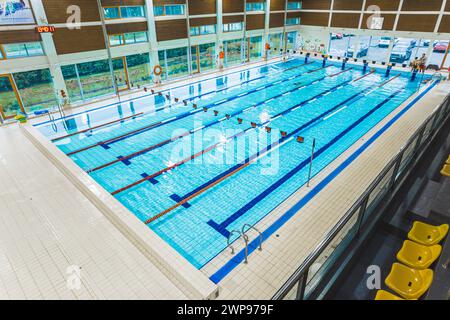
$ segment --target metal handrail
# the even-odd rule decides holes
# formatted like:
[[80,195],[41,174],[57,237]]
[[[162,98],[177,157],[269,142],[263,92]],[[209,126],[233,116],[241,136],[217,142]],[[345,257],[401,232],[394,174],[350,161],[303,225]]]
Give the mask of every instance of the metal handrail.
[[244,263],[248,264],[248,247],[249,239],[247,235],[242,233],[238,230],[232,230],[229,234],[227,240],[227,248],[229,247],[231,248],[231,252],[232,256],[235,252],[235,251],[234,247],[230,241],[233,234],[239,234],[239,235],[238,239],[242,237],[245,243],[245,259]]
[[[397,155],[388,163],[376,178],[369,186],[366,190],[358,199],[338,222],[328,233],[324,239],[319,244],[307,257],[283,285],[275,294],[271,299],[278,300],[284,298],[299,282],[303,282],[306,286],[306,277],[309,269],[325,250],[328,246],[337,236],[342,229],[346,226],[348,221],[361,211],[361,207],[367,205],[367,202],[365,202],[381,181],[385,178],[387,173],[394,167],[395,168],[396,163],[402,159],[404,151],[412,144],[419,135],[426,127],[433,117],[437,117],[433,120],[433,125],[441,110],[450,107],[450,95],[448,95],[436,110],[430,115],[427,118],[415,133],[399,151]],[[416,147],[420,147],[420,140],[419,143]],[[304,287],[300,289],[304,291]]]
[[[261,232],[255,227],[249,224],[244,224],[242,228],[242,234],[246,234],[246,232],[247,232],[251,229],[255,230],[259,235],[259,237],[260,241],[258,249],[260,251],[262,251],[262,247],[263,237]],[[246,226],[250,227],[246,230],[248,231],[244,231]]]

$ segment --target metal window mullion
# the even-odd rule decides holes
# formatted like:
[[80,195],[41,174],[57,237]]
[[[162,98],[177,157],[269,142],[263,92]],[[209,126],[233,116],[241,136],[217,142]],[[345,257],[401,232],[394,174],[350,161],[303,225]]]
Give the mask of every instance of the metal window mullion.
[[80,89],[80,93],[81,95],[82,101],[85,101],[84,93],[84,89],[83,89],[80,77],[78,68],[77,64],[73,65],[75,66],[75,70],[77,78],[78,85]]
[[[188,50],[187,49],[188,67],[188,74],[191,75],[192,75],[192,61],[191,42],[190,28],[189,9],[189,0],[186,0],[185,9],[186,18],[187,30]],[[198,69],[200,73],[200,66],[198,66]]]

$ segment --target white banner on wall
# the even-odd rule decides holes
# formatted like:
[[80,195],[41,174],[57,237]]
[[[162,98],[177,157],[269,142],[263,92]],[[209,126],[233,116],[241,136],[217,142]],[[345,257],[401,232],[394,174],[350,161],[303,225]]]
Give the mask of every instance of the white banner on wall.
[[34,19],[32,11],[29,0],[0,0],[0,25],[6,25],[29,24],[34,24]]

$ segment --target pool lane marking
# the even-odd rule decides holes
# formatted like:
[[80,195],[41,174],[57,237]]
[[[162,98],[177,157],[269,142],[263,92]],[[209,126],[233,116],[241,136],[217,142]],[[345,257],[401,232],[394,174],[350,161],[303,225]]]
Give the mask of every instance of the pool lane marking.
[[[268,239],[296,214],[333,180],[356,159],[399,119],[408,111],[426,94],[438,83],[434,81],[431,85],[412,101],[365,142],[365,143],[354,152],[334,170],[321,181],[308,193],[302,198],[271,225],[267,229],[262,232],[262,238],[264,242]],[[242,250],[226,263],[212,275],[210,276],[210,280],[217,284],[241,263],[244,259],[244,250]],[[254,252],[259,246],[259,239],[256,239],[248,244],[248,255]]]
[[[142,127],[115,137],[109,139],[104,141],[100,141],[88,146],[79,149],[66,154],[69,156],[100,146],[104,147],[105,149],[109,149],[109,144],[115,143],[126,139],[135,135],[143,133],[160,126],[163,124],[165,124],[180,120],[189,116],[195,113],[202,111],[202,109],[197,109],[193,112],[191,111],[182,113],[172,120],[164,123],[161,121]],[[203,110],[208,110],[213,107],[218,105],[217,103],[213,103],[203,107]],[[236,95],[228,98],[225,102],[229,102],[237,99],[241,97],[239,97]],[[260,87],[266,89],[273,86],[273,83],[266,84]],[[246,92],[246,96],[256,92],[256,88]],[[296,76],[298,78],[310,73],[309,71],[305,73],[301,73]]]
[[[119,162],[126,160],[131,159],[163,146],[176,141],[193,133],[199,130],[198,128],[194,128],[184,133],[174,137],[167,139],[156,144],[133,153],[116,160],[111,161],[100,166],[90,169],[86,170],[87,174],[88,173],[94,172]],[[258,107],[267,103],[269,101],[262,101],[254,105],[247,107],[244,109],[230,114],[218,120],[213,121],[207,124],[202,126],[200,129],[210,127],[218,123],[246,112],[247,111]],[[293,92],[298,88],[294,88],[287,91],[287,93]],[[286,94],[279,94],[273,98],[278,98]],[[321,81],[327,78],[327,75],[319,79]]]
[[[311,125],[327,113],[347,103],[369,89],[368,87],[360,92],[348,98],[336,106],[321,114],[321,116],[315,118],[306,123],[289,134],[261,150],[244,161],[244,164],[235,165],[224,172],[198,187],[189,193],[182,197],[175,195],[178,198],[183,200],[176,203],[176,204],[145,221],[146,225],[158,219],[186,203],[191,199],[205,192],[224,180],[245,168],[262,154],[267,154],[272,149],[281,143],[290,138],[302,130]],[[309,102],[306,101],[301,104],[306,104]],[[349,81],[348,83],[353,83],[353,81]],[[342,87],[342,84],[338,85]]]
[[338,73],[332,76],[332,77],[337,76],[345,72],[346,72],[346,70],[350,69],[350,70],[354,68],[352,67],[349,68]]
[[[213,150],[219,146],[228,143],[228,142],[245,134],[249,131],[266,125],[276,117],[277,118],[292,111],[294,106],[276,115],[265,122],[260,124],[257,124],[255,128],[251,127],[248,128],[243,131],[233,135],[227,138],[225,142],[218,142],[205,149],[182,160],[174,164],[145,177],[144,178],[124,187],[113,192],[110,194],[115,195],[131,188],[151,179],[154,179],[162,174],[182,165],[200,156]],[[307,104],[308,100],[304,100],[301,105]],[[122,158],[117,160],[116,163],[122,161]],[[334,90],[332,88],[328,90]],[[188,132],[184,133],[188,135]],[[299,108],[296,106],[295,107],[297,109]],[[123,159],[127,160],[126,158]]]
[[55,142],[70,137],[83,133],[95,130],[96,129],[106,126],[120,122],[121,123],[125,122],[125,120],[132,119],[134,119],[143,115],[144,115],[144,111],[139,113],[135,114],[122,118],[117,119],[112,121],[91,127],[69,134],[59,137],[52,139],[51,138],[51,142]]
[[[250,110],[258,107],[267,103],[269,101],[261,101],[261,102],[246,108],[242,110],[239,110],[233,113],[228,114],[228,117],[226,116],[218,120],[213,121],[205,125],[189,130],[184,133],[174,137],[167,139],[156,144],[135,152],[126,156],[123,156],[117,159],[104,164],[94,168],[86,170],[87,173],[91,173],[100,170],[117,163],[132,159],[145,154],[156,149],[164,146],[168,144],[190,135],[196,132],[201,129],[207,128],[226,120],[230,119],[238,115]],[[271,121],[283,115],[278,113]],[[284,94],[280,94],[274,97],[275,99],[279,98]],[[292,92],[298,89],[295,88],[290,90]],[[323,80],[328,77],[324,77],[320,79]]]
[[326,116],[326,117],[323,118],[323,120],[326,120],[337,114],[347,108],[347,106],[345,106],[337,110],[331,114]]
[[[296,174],[310,163],[310,157],[306,157],[305,159],[261,193],[221,223],[217,223],[213,220],[210,220],[206,223],[209,225],[226,238],[231,234],[226,228],[231,224],[241,217],[251,209],[290,179]],[[403,91],[406,88],[401,88],[392,94],[356,121],[315,152],[315,157],[318,157],[332,146],[344,136],[389,101],[396,95]],[[354,102],[358,101],[366,96],[363,96]]]
[[[71,119],[79,115],[88,113],[111,107],[111,106],[118,105],[132,101],[137,101],[144,98],[165,93],[170,93],[171,91],[185,87],[190,87],[203,82],[216,80],[221,78],[223,79],[228,77],[228,76],[240,73],[247,73],[251,70],[259,68],[261,69],[266,68],[270,68],[278,64],[285,64],[285,62],[280,61],[278,62],[274,62],[263,65],[251,67],[247,69],[238,71],[231,72],[225,75],[218,76],[209,78],[191,83],[178,86],[149,94],[136,98],[125,100],[120,103],[114,103],[99,107],[77,113],[61,118],[55,119],[55,121],[65,120],[67,119]],[[36,127],[53,122],[51,121],[45,121],[43,122],[32,125]],[[289,60],[286,62],[291,62],[297,60],[294,58]],[[268,72],[264,73],[260,73],[267,75]],[[146,87],[144,85],[140,87]]]
[[[178,105],[182,105],[186,101],[191,101],[202,97],[208,95],[214,94],[247,84],[254,81],[260,80],[269,76],[273,76],[275,74],[282,73],[280,72],[275,72],[277,73],[267,74],[257,78],[247,80],[234,85],[228,86],[222,89],[214,90],[191,97],[183,99],[179,99],[180,101],[163,106],[147,112],[143,112],[139,115],[141,116],[155,113],[176,107]],[[118,121],[103,123],[105,124],[100,124],[94,127],[78,131],[61,137],[53,138],[52,142],[65,138],[77,135],[90,130],[96,129],[114,124],[115,122],[119,122],[121,120],[116,120]],[[309,62],[307,63],[285,69],[283,72],[291,70],[297,68],[309,65],[315,62]],[[130,120],[131,116],[123,119],[126,120]]]
[[[211,151],[217,147],[225,144],[232,140],[241,136],[245,134],[249,131],[266,125],[272,121],[275,117],[277,118],[294,110],[294,108],[298,110],[298,105],[287,109],[271,118],[265,122],[260,124],[256,124],[256,127],[250,127],[241,132],[238,133],[227,138],[225,142],[218,142],[205,149],[182,160],[170,166],[158,171],[151,175],[143,179],[137,181],[113,192],[110,194],[115,195],[129,189],[146,181],[150,179],[153,179],[164,173],[169,171],[186,163],[202,155]],[[308,100],[304,100],[300,105],[301,106],[307,104]],[[334,87],[328,90],[332,90],[336,87]],[[349,83],[351,81],[345,81]]]

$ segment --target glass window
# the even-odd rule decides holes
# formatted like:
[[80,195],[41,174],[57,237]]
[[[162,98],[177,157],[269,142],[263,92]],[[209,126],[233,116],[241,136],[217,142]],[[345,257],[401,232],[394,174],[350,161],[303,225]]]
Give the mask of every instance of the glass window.
[[300,25],[300,18],[287,18],[286,21],[286,25]]
[[166,5],[165,8],[165,15],[184,15],[185,13],[185,9],[184,5],[178,4],[180,5]]
[[27,113],[42,109],[56,107],[57,102],[51,74],[49,69],[41,69],[32,71],[17,73],[13,75],[15,81],[24,105],[25,110]]
[[135,87],[135,86],[151,82],[151,76],[150,61],[149,54],[138,54],[136,55],[127,56],[126,59],[128,74],[131,87]]
[[294,32],[290,32],[286,34],[286,50],[294,50],[296,46],[297,33],[295,30]]
[[147,32],[137,32],[133,33],[126,33],[124,34],[125,44],[130,44],[137,43],[148,42]]
[[61,68],[65,82],[67,90],[68,96],[71,102],[75,102],[78,101],[83,100],[83,96],[81,90],[78,80],[77,74],[76,65],[69,65],[67,66],[62,66]]
[[42,46],[40,42],[33,42],[31,43],[9,44],[4,44],[3,47],[4,51],[6,55],[6,58],[10,59],[27,57],[44,55],[44,52]]
[[185,15],[185,5],[183,4],[177,4],[173,5],[155,6],[154,7],[154,14],[155,16],[174,15]]
[[224,42],[225,52],[225,63],[227,66],[239,63],[241,63],[242,59],[242,42],[241,38],[236,40],[232,40],[226,41]]
[[249,54],[250,61],[259,59],[261,58],[262,50],[262,45],[263,43],[262,36],[258,36],[254,37],[251,37],[249,40],[250,47]]
[[14,90],[13,85],[8,76],[0,76],[0,104],[2,113],[4,117],[11,117],[15,115],[21,111],[19,102]]
[[173,49],[163,50],[159,52],[161,65],[162,65],[164,69],[164,66],[167,73],[167,77],[170,78],[179,77],[188,74],[188,62],[187,47],[183,47],[181,48],[177,48]]
[[120,35],[110,35],[109,38],[110,46],[119,46],[124,44],[124,38],[122,34],[118,34]]
[[103,95],[114,93],[114,90],[112,81],[110,68],[108,60],[100,60],[98,61],[89,62],[78,64],[77,63],[77,67],[85,99],[97,97]]
[[143,6],[125,6],[120,8],[120,13],[122,18],[128,18],[145,17],[145,11]]
[[271,52],[281,54],[280,48],[281,50],[283,47],[283,35],[282,33],[278,33],[276,34],[270,34],[269,37],[269,41],[271,48]]
[[410,61],[415,59],[413,52],[417,52],[417,48],[418,44],[416,39],[402,38],[394,38],[394,42],[390,58],[390,62],[398,63],[401,64],[405,63],[409,65]]
[[445,60],[444,62],[444,58],[448,49],[449,42],[447,39],[446,41],[442,40],[438,40],[433,42],[432,47],[433,45],[432,53],[428,62],[428,64],[432,64],[437,66],[439,68],[444,67],[449,65],[449,61],[448,60],[450,59],[447,54],[446,62]]
[[384,62],[386,61],[389,45],[391,38],[389,37],[362,36],[361,36],[360,35],[359,42],[359,48],[355,49],[357,50],[356,54],[352,54],[354,58],[360,58],[366,60],[370,62],[374,61],[379,62]]
[[165,50],[161,50],[159,51],[158,52],[158,57],[161,68],[162,66],[163,71],[161,75],[162,80],[167,79],[167,71],[166,56],[166,52]]
[[164,6],[154,6],[153,11],[154,9],[154,16],[163,16],[164,14]]
[[216,25],[206,25],[204,26],[191,27],[190,30],[190,35],[193,36],[211,34],[215,34],[216,32]]
[[346,57],[351,59],[354,55],[354,50],[356,43],[357,36],[348,34],[332,33],[330,39],[329,54],[333,56],[345,58]]
[[237,23],[233,23],[225,24],[223,26],[223,31],[226,32],[240,31],[243,30],[243,22],[235,22]]
[[119,8],[117,7],[104,7],[104,13],[105,19],[119,19],[120,17]]
[[290,2],[290,0],[287,4],[287,9],[290,10],[298,10],[302,8],[302,3],[301,1],[295,2]]
[[208,44],[203,44],[199,45],[199,56],[201,71],[209,70],[214,68],[215,66],[216,59],[215,58],[215,43],[210,43]]
[[247,2],[246,5],[246,11],[264,11],[265,9],[265,2]]

